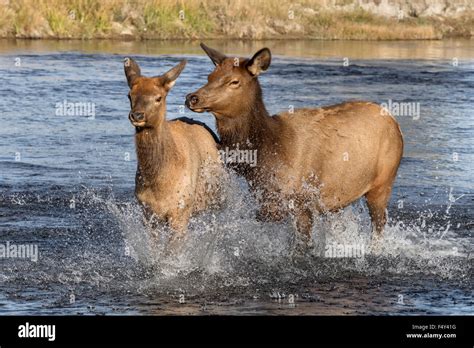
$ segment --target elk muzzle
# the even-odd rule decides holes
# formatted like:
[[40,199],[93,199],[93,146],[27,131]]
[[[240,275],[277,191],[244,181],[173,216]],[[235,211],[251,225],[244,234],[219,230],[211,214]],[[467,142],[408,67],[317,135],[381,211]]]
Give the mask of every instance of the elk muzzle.
[[144,124],[145,122],[145,114],[142,112],[130,112],[129,115],[129,119],[134,126],[140,126]]
[[186,96],[185,106],[186,105],[191,111],[196,112],[202,112],[207,111],[207,108],[203,107],[200,106],[201,102],[201,100],[197,93],[191,93]]

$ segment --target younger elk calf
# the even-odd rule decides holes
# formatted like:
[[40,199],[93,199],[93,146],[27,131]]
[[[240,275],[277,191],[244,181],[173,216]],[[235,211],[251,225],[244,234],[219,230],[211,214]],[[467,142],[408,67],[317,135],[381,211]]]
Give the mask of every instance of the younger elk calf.
[[218,203],[220,187],[219,180],[222,176],[223,170],[217,149],[216,137],[211,130],[199,122],[184,118],[166,121],[166,96],[187,63],[184,60],[163,75],[155,77],[143,77],[138,65],[132,58],[126,58],[124,64],[125,73],[130,90],[129,97],[131,108],[129,119],[136,131],[135,138],[138,163],[135,182],[135,195],[142,206],[147,220],[156,220],[168,223],[174,232],[172,243],[181,240],[185,233],[191,215]]

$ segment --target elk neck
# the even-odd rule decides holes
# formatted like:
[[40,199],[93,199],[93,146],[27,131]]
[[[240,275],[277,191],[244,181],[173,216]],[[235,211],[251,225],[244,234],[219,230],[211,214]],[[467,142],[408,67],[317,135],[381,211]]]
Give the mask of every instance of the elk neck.
[[269,114],[265,106],[263,101],[261,88],[257,81],[256,89],[254,93],[250,93],[251,97],[245,102],[239,101],[238,107],[231,112],[228,116],[224,114],[220,117],[216,117],[216,126],[222,142],[221,146],[230,148],[251,149],[261,148],[265,142],[272,143],[277,139],[278,133],[277,125],[275,121]]
[[152,183],[159,175],[159,171],[168,166],[178,157],[176,144],[172,136],[168,123],[165,119],[165,113],[163,113],[154,127],[146,128],[136,131],[135,137],[138,171],[145,185],[148,183]]

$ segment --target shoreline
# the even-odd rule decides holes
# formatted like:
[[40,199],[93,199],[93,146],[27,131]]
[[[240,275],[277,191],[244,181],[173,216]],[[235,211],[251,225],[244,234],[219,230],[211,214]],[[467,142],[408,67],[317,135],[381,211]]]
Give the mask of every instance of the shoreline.
[[474,35],[459,35],[437,36],[437,35],[422,37],[406,37],[402,36],[398,37],[379,37],[375,38],[365,37],[315,37],[288,35],[289,36],[272,36],[266,37],[264,36],[255,38],[249,37],[239,37],[222,35],[214,36],[184,37],[186,36],[172,37],[150,36],[131,36],[113,35],[103,36],[101,35],[89,37],[65,36],[0,36],[0,40],[29,40],[72,41],[91,41],[98,40],[139,42],[156,41],[196,41],[211,40],[246,41],[296,41],[300,40],[313,41],[325,41],[329,42],[334,41],[370,41],[374,42],[395,41],[432,41],[457,40],[474,40]]
[[419,38],[379,39],[354,39],[340,38],[336,39],[322,38],[294,37],[286,37],[256,38],[258,39],[247,38],[225,37],[226,36],[216,37],[188,38],[183,37],[171,38],[133,38],[116,36],[118,37],[95,37],[91,38],[65,37],[55,38],[57,37],[0,37],[0,41],[52,41],[65,42],[69,41],[84,42],[102,41],[123,42],[132,42],[136,43],[143,42],[189,42],[212,41],[250,42],[259,42],[270,41],[281,42],[285,41],[332,42],[390,42],[427,42],[425,41],[439,42],[455,40],[459,40],[474,41],[474,37],[454,36],[439,38]]

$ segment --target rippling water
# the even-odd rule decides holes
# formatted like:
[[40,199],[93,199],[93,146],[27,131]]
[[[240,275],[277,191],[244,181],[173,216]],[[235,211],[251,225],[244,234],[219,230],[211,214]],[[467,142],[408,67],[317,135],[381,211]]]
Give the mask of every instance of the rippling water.
[[[181,255],[165,257],[159,247],[151,248],[133,196],[136,161],[133,138],[134,131],[127,118],[129,109],[126,84],[122,65],[125,54],[134,56],[141,63],[143,74],[154,75],[163,73],[185,56],[189,63],[168,97],[168,118],[186,116],[203,121],[214,129],[214,118],[207,114],[181,113],[185,95],[201,86],[212,69],[209,59],[199,54],[194,43],[181,43],[160,52],[160,44],[140,43],[85,47],[80,43],[37,42],[31,44],[4,42],[0,45],[1,102],[0,107],[0,243],[37,244],[39,249],[39,261],[0,258],[0,313],[5,314],[262,314],[352,314],[401,313],[472,314],[473,183],[474,143],[473,131],[474,55],[468,46],[454,45],[458,57],[453,57],[437,46],[425,49],[427,59],[420,58],[420,47],[412,57],[409,53],[386,57],[382,54],[355,53],[349,56],[349,66],[343,66],[343,58],[354,50],[352,42],[347,50],[307,43],[300,47],[288,42],[288,51],[280,41],[270,70],[260,78],[267,107],[273,113],[293,107],[327,105],[351,99],[365,99],[380,103],[397,102],[419,103],[419,114],[397,116],[405,138],[405,151],[391,201],[383,253],[379,256],[367,255],[361,258],[325,258],[311,254],[302,259],[292,259],[289,254],[289,240],[294,228],[289,221],[280,224],[260,223],[255,220],[255,205],[243,180],[234,176],[227,190],[227,203],[221,210],[198,216],[191,223],[188,241]],[[327,244],[350,244],[367,246],[370,235],[370,222],[364,202],[360,201],[339,213],[319,218],[313,232],[317,241],[325,235]],[[95,117],[58,115],[58,105],[64,101],[92,103],[95,108]],[[407,43],[381,44],[390,52],[407,52]],[[236,53],[251,52],[244,47],[236,45]]]

